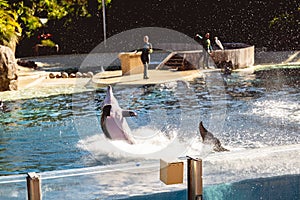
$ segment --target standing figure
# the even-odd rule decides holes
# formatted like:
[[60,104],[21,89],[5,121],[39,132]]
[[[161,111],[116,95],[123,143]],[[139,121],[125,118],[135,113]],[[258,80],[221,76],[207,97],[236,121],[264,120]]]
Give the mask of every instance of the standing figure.
[[142,50],[141,59],[144,66],[144,79],[149,79],[148,74],[148,69],[150,61],[150,52],[151,54],[153,50],[152,49],[152,45],[153,44],[149,43],[149,38],[148,36],[144,36],[144,42],[145,42]]
[[204,38],[198,34],[197,33],[196,37],[201,39],[202,41],[203,46],[204,48],[207,52],[208,53],[204,53],[204,64],[205,66],[203,67],[208,68],[209,54],[210,56],[213,50],[211,44],[210,37],[210,33],[206,33]]
[[211,44],[210,37],[210,33],[206,33],[205,36],[204,43],[204,47],[206,51],[210,54],[211,54],[213,50]]

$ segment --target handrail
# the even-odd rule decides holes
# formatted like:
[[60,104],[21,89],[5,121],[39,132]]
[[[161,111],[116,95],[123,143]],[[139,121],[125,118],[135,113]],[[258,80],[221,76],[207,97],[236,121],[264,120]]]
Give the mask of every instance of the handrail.
[[156,68],[156,70],[157,70],[163,67],[166,62],[173,56],[177,54],[182,54],[197,53],[201,53],[204,51],[202,50],[191,50],[189,51],[174,51],[169,54]]

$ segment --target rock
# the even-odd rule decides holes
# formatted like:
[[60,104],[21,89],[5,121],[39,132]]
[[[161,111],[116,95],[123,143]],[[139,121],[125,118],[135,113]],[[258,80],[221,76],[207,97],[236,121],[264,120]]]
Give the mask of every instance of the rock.
[[69,76],[68,77],[68,73],[64,72],[61,72],[61,77],[64,78],[68,78]]
[[52,72],[51,74],[50,72],[49,77],[51,79],[55,78],[55,76]]
[[92,78],[94,74],[92,73],[94,72],[88,72],[87,75],[88,78]]
[[87,76],[88,78],[87,73],[83,73],[82,76],[83,78],[87,78]]
[[84,76],[83,75],[81,72],[77,72],[76,74],[76,78],[80,78]]
[[77,76],[73,73],[72,72],[69,76],[69,78],[75,78]]
[[17,64],[21,66],[30,68],[37,69],[38,65],[37,67],[37,64],[33,61],[28,60],[20,59],[18,61],[17,59]]
[[8,47],[0,45],[0,91],[17,90],[18,86],[18,80],[17,82],[18,77],[17,73],[18,69],[17,70],[17,65],[13,51]]

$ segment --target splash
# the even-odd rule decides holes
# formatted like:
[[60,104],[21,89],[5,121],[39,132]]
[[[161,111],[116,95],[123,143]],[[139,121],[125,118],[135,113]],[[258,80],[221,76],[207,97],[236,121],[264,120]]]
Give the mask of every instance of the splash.
[[212,147],[207,145],[203,145],[199,138],[197,137],[192,140],[186,140],[176,137],[179,135],[178,130],[171,130],[167,133],[160,130],[152,129],[148,127],[142,127],[134,130],[132,133],[135,137],[136,143],[132,145],[120,140],[112,141],[108,139],[102,134],[96,134],[92,136],[87,137],[79,141],[77,145],[80,148],[85,149],[91,152],[96,160],[104,162],[109,160],[116,159],[121,162],[126,162],[136,160],[163,159],[170,162],[176,160],[181,157],[189,155],[194,155],[198,157],[205,157],[212,151]]
[[254,106],[256,106],[253,110],[253,114],[255,114],[263,117],[267,117],[275,119],[291,120],[296,122],[300,122],[300,117],[299,112],[300,106],[299,108],[299,103],[291,101],[286,100],[282,101],[274,100],[268,100],[261,102],[259,101],[254,103]]

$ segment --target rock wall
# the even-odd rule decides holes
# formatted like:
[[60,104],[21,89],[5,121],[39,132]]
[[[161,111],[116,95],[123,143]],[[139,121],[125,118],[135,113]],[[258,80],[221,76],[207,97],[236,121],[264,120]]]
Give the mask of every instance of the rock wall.
[[17,72],[17,65],[16,61],[15,56],[12,50],[8,47],[0,45],[0,91],[17,90],[18,86],[18,82],[17,81],[18,77]]

